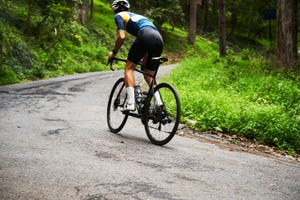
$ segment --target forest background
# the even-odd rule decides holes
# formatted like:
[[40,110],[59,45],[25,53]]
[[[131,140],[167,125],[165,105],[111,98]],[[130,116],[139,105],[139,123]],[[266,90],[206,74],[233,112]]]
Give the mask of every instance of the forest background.
[[[168,57],[171,63],[181,63],[168,79],[178,90],[182,102],[182,121],[197,130],[214,132],[220,134],[224,133],[240,137],[244,137],[258,144],[265,144],[293,155],[300,154],[300,66],[297,53],[300,48],[299,33],[300,12],[296,0],[180,0],[130,1],[133,11],[145,15],[153,20],[163,35],[165,43],[164,55]],[[108,52],[113,48],[116,31],[109,0],[0,0],[0,85],[31,81],[69,74],[108,70],[106,65]],[[124,58],[134,38],[129,35],[119,56]],[[291,24],[286,28],[283,24]],[[119,69],[124,68],[120,64]]]

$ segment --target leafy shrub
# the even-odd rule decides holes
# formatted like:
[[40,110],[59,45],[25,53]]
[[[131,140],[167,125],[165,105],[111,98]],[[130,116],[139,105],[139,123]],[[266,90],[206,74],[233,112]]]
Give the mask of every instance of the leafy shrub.
[[10,67],[5,65],[1,65],[0,68],[0,85],[9,84],[17,83],[21,81],[18,78],[16,74]]
[[5,76],[12,73],[17,77],[17,79],[6,77],[10,84],[12,80],[21,80],[27,78],[30,74],[34,67],[35,56],[27,45],[24,40],[20,35],[18,30],[11,26],[7,25],[0,21],[0,25],[1,35],[0,39],[1,45],[1,55],[2,65],[6,66],[2,69]]

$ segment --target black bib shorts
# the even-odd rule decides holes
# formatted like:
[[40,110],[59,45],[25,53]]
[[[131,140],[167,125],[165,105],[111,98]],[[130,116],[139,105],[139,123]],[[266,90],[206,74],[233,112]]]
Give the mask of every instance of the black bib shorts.
[[140,31],[139,31],[137,36],[129,51],[128,57],[127,59],[132,62],[136,64],[138,64],[147,52],[148,54],[146,65],[146,68],[153,71],[157,70],[158,67],[156,62],[151,61],[152,56],[153,57],[157,57],[161,56],[163,49],[163,41],[162,37],[158,31],[152,28],[145,28]]

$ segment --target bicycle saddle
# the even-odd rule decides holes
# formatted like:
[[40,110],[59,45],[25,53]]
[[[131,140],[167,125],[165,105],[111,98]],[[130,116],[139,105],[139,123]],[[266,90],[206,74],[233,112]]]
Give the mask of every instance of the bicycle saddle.
[[168,61],[168,58],[164,57],[153,57],[152,60],[160,63],[161,64]]

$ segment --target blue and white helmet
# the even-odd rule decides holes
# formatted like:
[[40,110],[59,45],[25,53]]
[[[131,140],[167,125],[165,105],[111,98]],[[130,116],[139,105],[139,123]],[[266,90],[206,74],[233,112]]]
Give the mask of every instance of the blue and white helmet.
[[111,6],[113,11],[116,12],[126,11],[129,10],[130,6],[129,2],[126,0],[114,0]]

